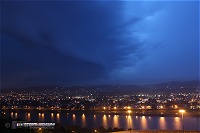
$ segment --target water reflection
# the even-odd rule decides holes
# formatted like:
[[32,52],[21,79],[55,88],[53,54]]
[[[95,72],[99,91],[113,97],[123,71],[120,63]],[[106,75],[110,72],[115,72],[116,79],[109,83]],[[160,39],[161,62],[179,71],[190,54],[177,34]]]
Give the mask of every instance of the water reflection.
[[127,129],[132,128],[133,130],[133,124],[132,117],[130,115],[126,116],[127,120],[126,118],[127,121],[127,125],[126,123],[127,126]]
[[51,113],[51,121],[55,120],[54,119],[54,115],[55,114]]
[[76,124],[76,115],[74,113],[72,116],[72,120],[74,125]]
[[57,122],[60,122],[60,115],[61,114],[57,113],[56,118]]
[[28,113],[27,116],[27,120],[30,121],[30,113]]
[[103,122],[103,127],[107,128],[108,124],[107,126],[107,119],[106,115],[103,115],[103,119],[102,124]]
[[85,114],[82,114],[82,127],[86,127],[86,119]]
[[11,117],[13,120],[14,116],[14,113],[12,111],[11,113]]
[[[22,112],[11,111],[7,112],[3,111],[2,114],[7,113],[5,114],[11,116],[11,118],[15,118],[20,117],[25,120],[30,121],[30,120],[35,121],[40,121],[38,122],[45,121],[60,122],[67,123],[71,125],[78,125],[78,124],[82,127],[98,127],[102,125],[102,126],[106,128],[111,127],[121,127],[127,130],[127,129],[132,128],[140,130],[156,129],[161,130],[171,129],[176,130],[182,130],[182,124],[181,117],[174,117],[168,116],[170,117],[146,116],[133,116],[126,114],[122,115],[104,114],[87,114],[87,115],[74,112],[72,114],[70,111],[70,117],[66,118],[66,113],[56,112],[52,112],[52,111],[45,113],[43,111],[39,112],[33,112],[29,111],[20,113]],[[186,117],[185,125],[185,129],[191,130],[195,129],[199,130],[197,122],[198,124],[199,119],[194,117]]]
[[17,112],[16,114],[15,112],[15,118],[19,117],[18,116]]
[[177,130],[181,130],[182,129],[181,124],[181,119],[179,117],[175,117],[174,120],[174,128]]
[[40,121],[42,121],[43,123],[44,119],[44,113],[39,113],[39,117]]
[[41,113],[38,113],[38,119],[40,123],[41,120]]
[[147,130],[148,128],[147,121],[145,116],[142,116],[141,119],[141,127],[143,130]]
[[116,116],[118,115],[114,115],[113,120],[113,126],[115,127],[119,127],[119,117]]
[[165,117],[160,117],[159,122],[160,129],[167,129],[166,126],[166,121]]

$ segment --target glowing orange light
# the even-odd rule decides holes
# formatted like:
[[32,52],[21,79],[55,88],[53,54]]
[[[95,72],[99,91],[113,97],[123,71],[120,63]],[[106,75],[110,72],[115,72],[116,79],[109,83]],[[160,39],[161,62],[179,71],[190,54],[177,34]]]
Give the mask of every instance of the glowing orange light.
[[130,110],[129,110],[127,111],[129,114],[129,116],[132,111]]
[[131,109],[130,105],[129,107],[128,105],[127,109]]
[[185,110],[179,110],[180,113],[185,113]]

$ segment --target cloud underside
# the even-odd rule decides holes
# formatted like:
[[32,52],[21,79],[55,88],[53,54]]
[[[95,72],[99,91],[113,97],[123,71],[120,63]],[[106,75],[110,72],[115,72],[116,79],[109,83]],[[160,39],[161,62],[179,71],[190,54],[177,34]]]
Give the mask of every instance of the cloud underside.
[[19,84],[34,82],[69,83],[77,83],[84,82],[89,80],[104,79],[108,78],[110,73],[114,70],[124,66],[125,65],[131,65],[135,62],[126,62],[130,56],[130,54],[136,53],[140,45],[136,38],[132,34],[129,28],[140,20],[136,18],[131,18],[128,20],[124,21],[123,14],[120,4],[113,4],[105,6],[99,6],[91,3],[83,4],[68,2],[45,3],[39,2],[28,3],[22,2],[14,3],[16,2],[5,2],[3,7],[1,32],[3,36],[2,41],[2,79],[3,83],[8,84],[11,82]]
[[86,2],[61,1],[57,2],[53,1],[44,2],[3,1],[1,4],[1,58],[1,87],[7,87],[41,85],[67,85],[90,84],[113,83],[124,83],[129,84],[145,82],[148,83],[152,82],[176,80],[190,80],[199,79],[199,2],[195,1],[165,2],[150,2],[144,1],[140,2],[132,1],[110,1],[96,2],[92,1]]

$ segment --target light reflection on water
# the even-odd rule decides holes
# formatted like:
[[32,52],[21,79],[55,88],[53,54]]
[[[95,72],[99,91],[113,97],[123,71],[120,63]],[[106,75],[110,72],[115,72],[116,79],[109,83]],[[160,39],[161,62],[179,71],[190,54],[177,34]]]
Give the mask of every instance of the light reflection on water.
[[114,115],[113,120],[113,127],[119,127],[119,117],[116,115]]
[[11,112],[11,117],[13,120],[14,116],[13,114],[15,113]]
[[140,123],[141,121],[141,126],[142,130],[147,130],[148,128],[146,116],[142,116],[141,119]]
[[105,114],[103,116],[103,120],[102,124],[103,122],[103,127],[108,128],[107,125],[108,127],[107,118]]
[[82,127],[86,127],[86,119],[85,114],[82,114],[82,122],[81,120],[82,124]]
[[44,113],[42,113],[42,122],[44,122]]
[[53,123],[54,119],[54,113],[51,113],[51,120]]
[[[159,129],[166,130],[164,129],[178,130],[182,130],[182,122],[180,117],[166,117],[150,116],[152,117],[146,116],[122,115],[112,114],[94,114],[84,113],[86,114],[80,113],[68,113],[67,117],[66,118],[66,113],[59,112],[51,112],[47,113],[43,112],[27,112],[21,113],[13,111],[14,112],[10,112],[6,113],[6,115],[10,115],[13,119],[20,117],[20,118],[28,121],[37,122],[59,122],[64,125],[68,124],[69,125],[78,125],[82,127],[98,128],[98,127],[102,126],[106,128],[111,127],[116,127],[123,128],[126,130],[130,128],[141,130],[139,129],[146,130],[150,129],[154,130]],[[199,122],[200,118],[196,117],[186,117],[184,121],[185,125],[184,126],[186,130],[199,130]]]
[[60,115],[61,114],[57,113],[56,118],[57,122],[60,122]]
[[182,123],[180,118],[178,117],[174,117],[174,128],[177,130],[181,130],[182,128]]
[[127,129],[132,128],[133,129],[134,128],[132,118],[129,114],[127,117],[126,115],[126,121],[127,119],[126,123],[127,127],[126,126]]
[[159,125],[161,129],[167,129],[166,125],[166,121],[165,117],[160,117],[159,122],[160,125]]
[[15,118],[19,117],[18,116],[17,111],[15,114]]
[[30,113],[26,113],[25,115],[25,119],[28,121],[30,121],[31,120]]
[[76,115],[74,113],[72,116],[73,125],[77,124],[76,123]]
[[41,113],[38,113],[38,119],[40,123],[41,121]]

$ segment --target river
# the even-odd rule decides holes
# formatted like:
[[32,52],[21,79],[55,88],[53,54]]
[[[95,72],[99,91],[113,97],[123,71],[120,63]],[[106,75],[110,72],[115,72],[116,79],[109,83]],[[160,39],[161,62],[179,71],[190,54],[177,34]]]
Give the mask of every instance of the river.
[[[3,111],[2,115],[11,116],[13,119],[17,118],[21,118],[21,119],[33,122],[52,122],[59,123],[64,126],[69,125],[75,125],[83,127],[93,128],[97,128],[101,126],[106,127],[104,128],[113,127],[123,128],[125,131],[129,128],[131,128],[137,130],[182,130],[182,119],[181,117],[169,116],[162,116],[164,117],[156,116],[138,116],[130,114],[131,115],[125,114],[107,114],[83,111],[58,111],[7,111]],[[200,130],[200,118],[198,117],[185,116],[183,121],[183,125],[185,130]]]

